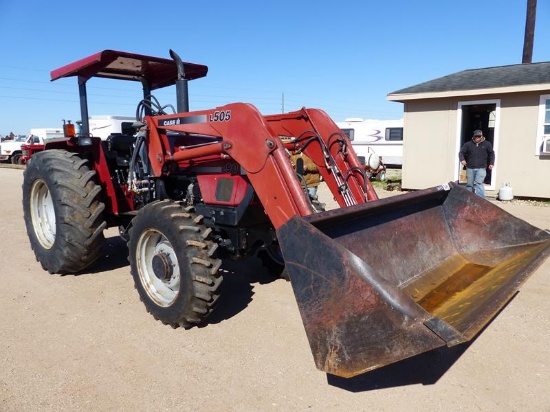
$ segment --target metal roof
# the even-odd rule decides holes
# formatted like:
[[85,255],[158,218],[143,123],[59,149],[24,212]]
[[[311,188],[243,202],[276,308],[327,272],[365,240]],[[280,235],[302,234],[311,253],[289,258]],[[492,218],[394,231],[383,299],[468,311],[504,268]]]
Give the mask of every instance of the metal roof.
[[[78,76],[87,80],[92,77],[97,77],[138,81],[147,80],[151,90],[157,89],[175,84],[178,77],[177,67],[174,60],[112,50],[105,50],[92,55],[52,71],[51,76],[52,81],[65,77]],[[207,76],[208,66],[184,62],[185,78],[191,80]]]
[[542,62],[538,63],[531,63],[466,70],[455,73],[392,92],[388,96],[417,94],[424,93],[437,93],[457,91],[477,90],[546,84],[550,84],[550,62]]

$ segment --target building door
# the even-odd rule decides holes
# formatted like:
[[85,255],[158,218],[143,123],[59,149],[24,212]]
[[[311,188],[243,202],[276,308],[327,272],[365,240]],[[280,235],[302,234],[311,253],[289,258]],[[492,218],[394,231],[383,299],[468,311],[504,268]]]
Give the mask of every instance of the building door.
[[[498,148],[498,120],[500,105],[500,100],[494,100],[492,101],[481,101],[459,102],[458,109],[458,125],[457,129],[458,133],[457,139],[458,147],[457,153],[465,142],[471,139],[474,130],[478,129],[482,130],[485,139],[491,142],[495,151],[496,159],[498,159],[497,146]],[[495,187],[495,179],[496,167],[491,170],[487,170],[487,175],[485,180],[486,188],[493,191]],[[460,174],[462,167],[458,161],[457,155],[457,168],[458,178],[460,181]]]

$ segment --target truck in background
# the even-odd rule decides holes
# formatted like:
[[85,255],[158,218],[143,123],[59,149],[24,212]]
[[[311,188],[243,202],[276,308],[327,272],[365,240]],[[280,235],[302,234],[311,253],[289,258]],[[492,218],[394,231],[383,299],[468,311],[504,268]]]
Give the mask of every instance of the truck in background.
[[25,147],[34,146],[43,148],[45,142],[49,139],[64,137],[62,129],[54,129],[43,128],[39,129],[31,129],[31,134],[27,135],[17,136],[14,140],[8,141],[3,141],[0,145],[0,162],[5,162],[15,164],[25,164],[27,155],[27,152],[24,153]]
[[403,164],[403,119],[393,120],[382,120],[355,118],[349,118],[341,122],[336,122],[337,126],[347,135],[357,155],[368,159],[374,155],[380,156],[383,163],[389,168],[401,168]]
[[46,142],[48,141],[65,137],[63,128],[31,128],[30,133],[24,143],[20,145],[20,153],[18,154],[17,161],[11,163],[22,164],[26,164],[32,155],[32,154],[43,150]]

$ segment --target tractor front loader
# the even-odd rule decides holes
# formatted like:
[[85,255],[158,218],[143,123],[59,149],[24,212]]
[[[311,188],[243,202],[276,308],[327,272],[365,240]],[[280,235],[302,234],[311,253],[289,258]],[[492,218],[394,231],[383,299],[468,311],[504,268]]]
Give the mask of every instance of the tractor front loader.
[[[115,226],[128,243],[131,272],[140,298],[153,317],[170,326],[188,328],[204,322],[217,305],[223,279],[219,270],[222,260],[258,256],[273,272],[290,278],[317,368],[347,378],[443,346],[452,346],[472,339],[514,295],[519,287],[550,253],[550,234],[514,217],[452,183],[380,201],[347,137],[322,110],[305,108],[291,113],[264,116],[251,104],[234,103],[208,110],[189,111],[188,81],[206,76],[206,66],[182,62],[172,50],[170,59],[106,50],[52,71],[52,80],[74,76],[78,79],[81,106],[82,128],[78,133],[68,130],[66,139],[46,143],[45,150],[34,155],[24,174],[23,193],[24,217],[31,246],[42,267],[50,273],[68,274],[83,271],[102,256],[103,230]],[[93,77],[137,81],[143,85],[143,98],[136,107],[135,134],[113,134],[103,141],[89,132],[86,84]],[[340,208],[318,213],[304,187],[300,166],[293,167],[289,155],[302,151],[314,161]],[[151,92],[175,84],[177,106],[161,105]]]

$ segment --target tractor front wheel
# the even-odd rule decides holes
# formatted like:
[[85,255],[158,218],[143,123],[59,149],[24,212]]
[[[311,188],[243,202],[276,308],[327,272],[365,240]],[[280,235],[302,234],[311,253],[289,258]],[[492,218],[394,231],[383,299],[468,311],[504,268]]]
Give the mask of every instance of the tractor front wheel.
[[220,294],[220,287],[223,278],[217,273],[222,261],[216,258],[217,244],[210,240],[210,230],[202,224],[202,216],[194,214],[193,208],[185,208],[174,202],[166,200],[152,203],[142,208],[134,219],[129,234],[129,258],[135,286],[147,310],[156,319],[173,327],[189,328],[203,322],[214,310]]
[[261,260],[262,264],[267,271],[270,276],[276,278],[280,278],[289,281],[290,279],[288,273],[285,269],[285,263],[283,258],[282,253],[278,244],[272,244],[265,249],[258,252],[257,257]]
[[25,170],[23,185],[23,211],[28,237],[36,258],[49,273],[67,274],[79,272],[93,264],[100,257],[104,238],[103,231],[106,225],[103,215],[105,205],[100,201],[101,187],[95,183],[96,172],[89,169],[87,160],[83,159],[77,154],[61,150],[50,150],[36,154]]

